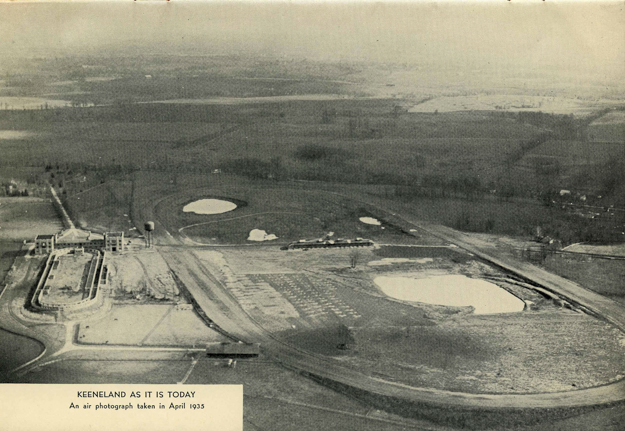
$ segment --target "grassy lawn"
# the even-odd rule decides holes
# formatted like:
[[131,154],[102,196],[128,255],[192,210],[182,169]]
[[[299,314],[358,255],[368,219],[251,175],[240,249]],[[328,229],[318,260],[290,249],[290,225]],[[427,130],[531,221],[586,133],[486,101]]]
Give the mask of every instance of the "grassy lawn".
[[3,282],[5,278],[11,267],[15,261],[16,257],[20,255],[21,244],[13,242],[4,241],[0,241],[0,291],[4,287]]
[[609,297],[619,302],[625,306],[625,285],[622,280],[625,280],[625,266],[622,260],[613,260],[585,257],[586,256],[575,257],[568,255],[554,255],[547,258],[543,264],[545,268],[552,272],[576,282],[582,286],[595,292]]
[[4,381],[4,375],[15,368],[33,359],[40,354],[43,350],[42,344],[32,339],[11,333],[0,329],[0,378]]
[[[396,227],[385,224],[378,226],[362,223],[358,218],[370,215],[361,204],[329,193],[298,188],[290,188],[285,184],[265,182],[266,187],[259,185],[250,185],[236,179],[231,179],[228,187],[208,189],[199,188],[166,198],[156,206],[156,216],[173,233],[182,228],[185,235],[197,239],[201,242],[234,243],[250,243],[247,239],[251,229],[261,229],[280,238],[278,242],[295,241],[304,238],[317,238],[334,231],[334,237],[350,238],[363,237],[383,242],[404,241],[413,241],[411,237],[402,233]],[[200,215],[181,211],[185,204],[193,200],[211,197],[225,198],[240,204],[238,208],[229,212],[213,215]]]

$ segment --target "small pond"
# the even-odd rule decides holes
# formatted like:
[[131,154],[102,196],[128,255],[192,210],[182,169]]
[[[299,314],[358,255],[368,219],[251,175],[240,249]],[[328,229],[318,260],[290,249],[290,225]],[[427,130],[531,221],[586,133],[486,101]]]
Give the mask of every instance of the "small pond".
[[371,225],[381,225],[381,222],[378,220],[372,217],[360,217],[359,220],[363,223]]
[[386,295],[401,300],[448,306],[473,306],[476,314],[489,314],[518,312],[523,311],[525,305],[523,301],[496,285],[483,280],[470,278],[463,275],[445,275],[418,279],[407,277],[384,276],[376,277],[374,281]]
[[236,204],[232,202],[218,199],[202,199],[190,203],[183,207],[183,212],[190,212],[198,214],[205,215],[219,214],[231,211],[237,208]]
[[36,136],[36,133],[28,131],[12,130],[0,130],[0,140],[6,139],[7,140],[13,140],[24,139],[32,136]]
[[248,241],[268,241],[278,239],[278,237],[274,234],[268,234],[266,231],[258,229],[253,229],[249,234]]

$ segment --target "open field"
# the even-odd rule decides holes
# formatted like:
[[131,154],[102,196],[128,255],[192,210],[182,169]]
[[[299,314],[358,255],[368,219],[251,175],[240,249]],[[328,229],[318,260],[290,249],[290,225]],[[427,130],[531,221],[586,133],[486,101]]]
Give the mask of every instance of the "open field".
[[380,328],[376,330],[354,330],[357,354],[349,357],[348,363],[374,375],[404,382],[418,386],[433,387],[462,392],[527,393],[564,391],[594,386],[623,377],[618,371],[623,369],[622,352],[625,337],[610,326],[585,316],[548,313],[544,314],[513,314],[497,316],[476,316],[452,320],[433,327],[416,327]]
[[403,206],[410,208],[411,212],[417,215],[423,220],[440,223],[461,230],[472,232],[485,232],[530,238],[535,231],[536,226],[540,226],[555,237],[567,242],[579,235],[581,229],[577,229],[576,234],[574,227],[587,225],[590,221],[562,212],[556,208],[543,206],[535,202],[527,201],[515,201],[507,202],[495,199],[472,200],[460,199],[447,199],[420,197],[403,198]]
[[89,344],[134,345],[171,345],[182,346],[201,345],[211,342],[227,341],[227,339],[205,325],[191,309],[179,309],[174,305],[122,305],[113,307],[112,311],[99,321],[82,324],[77,338],[80,343]]
[[[374,376],[418,386],[479,393],[530,393],[573,390],[597,385],[620,378],[617,370],[623,369],[622,352],[625,341],[622,334],[611,326],[585,315],[557,308],[539,294],[508,281],[493,269],[466,258],[452,249],[413,247],[385,247],[379,250],[362,250],[357,270],[349,269],[347,251],[317,250],[307,252],[258,250],[232,250],[197,252],[210,267],[218,267],[226,287],[251,317],[277,336],[298,347],[334,358]],[[466,309],[397,301],[387,298],[372,282],[377,275],[441,275],[450,273],[470,274],[474,277],[484,276],[532,304],[531,311],[507,314],[476,316]],[[366,263],[386,256],[405,258],[389,266],[370,266]],[[253,260],[257,269],[264,268],[264,272],[253,274],[243,264]],[[309,272],[293,273],[298,267]]]
[[[70,216],[82,227],[100,232],[123,231],[126,236],[135,236],[134,225],[129,218],[132,183],[123,176],[120,180],[100,183],[92,175],[86,184],[64,184],[66,189],[74,189],[75,193],[69,197],[64,196],[65,200],[64,204],[68,209]],[[96,182],[90,185],[88,182]]]
[[549,159],[555,162],[563,169],[586,165],[596,166],[600,166],[604,165],[611,160],[623,156],[623,149],[622,145],[612,143],[569,141],[551,140],[534,148],[526,154],[523,159],[519,161],[519,166],[532,169],[536,169],[538,165],[538,160],[545,160]]
[[617,124],[621,125],[625,124],[625,111],[621,110],[613,111],[606,114],[595,120],[591,124],[592,126],[596,125],[613,124]]
[[[621,205],[622,180],[615,176],[625,156],[618,143],[586,142],[591,140],[586,119],[547,114],[480,111],[409,113],[398,99],[346,99],[330,100],[285,100],[268,103],[196,105],[192,103],[124,104],[27,112],[0,111],[0,127],[32,134],[3,141],[7,164],[21,166],[25,158],[42,168],[39,178],[53,181],[80,223],[96,230],[115,229],[131,234],[130,211],[133,190],[142,195],[143,181],[132,181],[138,169],[161,185],[152,189],[160,199],[170,191],[186,194],[184,176],[191,174],[205,176],[216,170],[253,179],[323,181],[338,184],[374,184],[400,199],[435,196],[443,201],[489,199],[500,201],[492,216],[480,216],[462,226],[462,212],[451,212],[444,223],[462,229],[517,235],[526,233],[526,229],[514,227],[499,210],[515,213],[515,198],[527,203],[548,201],[545,196],[563,189],[586,195],[602,196],[602,205]],[[600,225],[591,221],[562,235],[565,242],[583,240],[589,231],[599,240],[620,241],[614,219]],[[558,225],[571,223],[569,213],[541,212],[538,222],[553,225],[549,234],[556,237]],[[311,219],[284,221],[286,236],[292,235],[292,225],[303,224],[310,233],[318,231]],[[132,79],[98,85],[135,88]],[[200,227],[190,230],[191,236],[207,236]],[[536,225],[534,220],[524,219],[514,226]],[[147,82],[145,90],[156,84]]]
[[0,241],[0,286],[4,286],[3,282],[5,278],[12,266],[17,256],[21,255],[21,244],[14,242]]
[[605,123],[607,124],[591,124],[588,128],[588,134],[589,140],[593,143],[606,143],[623,144],[625,141],[625,125],[623,124]]
[[[96,163],[144,166],[148,163],[178,165],[183,162],[220,169],[226,160],[239,157],[258,158],[265,161],[279,154],[290,175],[311,176],[321,167],[292,157],[297,148],[308,145],[317,145],[344,148],[352,154],[346,165],[352,169],[340,176],[351,183],[359,172],[354,168],[369,160],[373,151],[381,166],[367,166],[374,172],[394,172],[398,165],[410,176],[429,172],[445,155],[454,154],[468,167],[488,157],[499,157],[517,149],[519,144],[541,132],[539,128],[508,118],[493,117],[487,113],[409,114],[393,114],[397,101],[381,99],[376,100],[296,101],[270,104],[197,106],[192,104],[131,105],[122,107],[82,108],[78,110],[58,110],[53,114],[38,111],[28,114],[0,112],[0,126],[36,134],[16,140],[4,140],[7,163],[20,165],[18,154],[28,154],[29,163]],[[326,177],[331,173],[323,171],[317,174]],[[454,144],[447,148],[440,143]],[[366,180],[366,170],[360,180]]]
[[78,337],[78,342],[89,344],[108,344],[139,345],[166,316],[172,309],[173,305],[145,305],[143,306],[122,306],[114,307],[111,312],[103,319],[96,322],[92,322],[81,325],[80,331]]
[[549,256],[543,264],[549,271],[575,281],[586,288],[598,293],[609,297],[619,302],[625,306],[625,285],[622,280],[625,280],[625,263],[621,260],[609,260],[598,258],[594,258],[587,256],[578,256],[567,254],[559,255]]
[[[250,145],[250,153],[258,150],[258,159],[253,158],[242,164],[224,161],[216,150],[208,159],[199,153],[202,149],[194,149],[188,160],[209,161],[212,168],[230,168],[243,174],[266,176],[278,165],[288,177],[337,181],[358,181],[387,184],[379,190],[385,195],[396,195],[398,200],[411,200],[425,212],[432,211],[434,218],[450,226],[471,231],[489,231],[510,235],[526,235],[539,224],[545,232],[566,242],[573,242],[595,237],[605,240],[620,240],[616,219],[605,219],[590,221],[567,211],[540,208],[541,203],[536,196],[549,190],[569,188],[574,191],[582,187],[582,193],[593,191],[585,182],[610,183],[603,173],[610,171],[604,165],[607,160],[619,160],[619,151],[613,144],[606,144],[606,151],[594,151],[589,164],[588,154],[575,153],[575,145],[554,149],[560,156],[549,154],[529,155],[519,160],[518,166],[511,170],[505,170],[505,159],[515,151],[499,153],[494,146],[475,143],[480,148],[468,147],[466,143],[460,143],[456,152],[441,154],[433,153],[432,161],[463,154],[470,158],[453,157],[452,161],[429,163],[429,150],[425,147],[414,156],[418,144],[406,143],[403,148],[397,141],[390,146],[375,140],[360,142],[346,159],[307,161],[290,157],[275,161],[276,166],[259,158],[277,150]],[[134,225],[128,219],[132,181],[127,175],[116,176],[123,181],[112,181],[83,194],[69,197],[70,209],[76,207],[77,219],[88,226],[101,230],[108,229],[125,230],[129,236]],[[142,176],[156,182],[155,195],[160,196],[169,189],[179,194],[184,187],[194,187],[193,182],[187,182],[178,170],[176,161],[171,161],[171,167]],[[471,178],[479,171],[483,179],[480,187],[490,186],[494,192],[476,200],[472,192],[445,190],[449,186],[439,181],[447,170],[464,178]],[[540,160],[558,158],[562,175],[569,179],[549,178],[537,173],[537,156]],[[506,192],[507,182],[515,184],[509,193],[532,196],[515,199],[504,198],[498,194]],[[243,136],[249,136],[246,130],[229,148],[228,157],[236,157],[236,145],[242,145]],[[291,234],[288,225],[314,223],[310,219],[285,221],[287,236]],[[388,158],[382,163],[372,163],[371,153],[383,158],[388,147]],[[345,144],[325,144],[324,148],[345,149]],[[434,181],[432,186],[419,185],[426,177]],[[602,205],[609,205],[614,199],[603,195]],[[218,180],[213,176],[213,181],[227,186],[229,180]],[[431,149],[440,147],[443,143],[431,141]],[[564,233],[563,225],[578,225]],[[198,227],[189,231],[196,235],[204,228]],[[138,181],[137,191],[142,194],[140,188],[146,186]],[[493,153],[501,157],[499,164],[493,157]],[[402,178],[396,177],[395,172],[401,172]],[[262,227],[249,225],[249,230]],[[449,149],[451,144],[446,140],[445,147]],[[471,216],[467,223],[465,211]],[[594,193],[604,193],[600,187]],[[444,210],[450,204],[453,211]],[[489,177],[494,184],[486,184]],[[283,238],[278,232],[269,232]],[[413,174],[412,186],[408,184]],[[313,234],[317,229],[309,227]]]
[[361,71],[364,65],[348,63],[321,63],[306,60],[293,62],[289,59],[267,59],[264,55],[251,58],[228,54],[222,55],[149,55],[141,60],[147,62],[139,67],[134,55],[127,56],[115,51],[96,56],[71,55],[57,60],[41,59],[36,61],[38,74],[31,69],[18,66],[19,75],[5,79],[0,87],[0,95],[17,97],[34,96],[44,94],[49,98],[68,99],[74,107],[94,103],[100,105],[184,98],[249,97],[265,97],[291,95],[347,94],[352,95],[360,89],[350,78],[351,74]]
[[63,227],[51,202],[47,199],[25,197],[5,198],[0,198],[0,286],[17,257],[23,255],[22,244],[23,240],[33,241],[37,234],[53,234],[59,232]]
[[529,111],[562,114],[573,114],[579,116],[587,115],[596,110],[608,107],[618,106],[618,102],[607,100],[588,101],[570,98],[542,96],[504,94],[500,95],[486,94],[477,95],[449,97],[440,97],[412,107],[409,112],[448,112],[472,110],[492,111],[499,110],[517,112]]
[[52,204],[49,199],[44,199],[24,197],[20,198],[0,198],[0,238],[7,240],[25,240],[32,241],[39,234],[53,234],[58,232],[62,229],[62,225]]
[[11,333],[7,331],[0,329],[0,378],[5,382],[5,376],[8,372],[21,365],[37,357],[43,350],[43,345],[39,342],[35,340]]
[[623,144],[625,141],[625,110],[616,111],[610,112],[595,120],[589,125],[589,140],[593,142],[611,142]]
[[[371,215],[359,204],[331,194],[309,190],[293,190],[281,187],[228,186],[223,188],[212,188],[190,190],[161,200],[155,208],[156,215],[170,233],[179,232],[201,243],[221,243],[246,244],[251,229],[260,229],[276,235],[281,243],[305,238],[313,239],[334,231],[334,237],[351,238],[361,237],[381,241],[412,241],[411,237],[404,235],[397,229],[389,225],[379,226],[370,225],[360,222],[358,218]],[[183,212],[182,207],[193,200],[211,197],[228,199],[240,204],[236,210],[215,215],[201,215]]]

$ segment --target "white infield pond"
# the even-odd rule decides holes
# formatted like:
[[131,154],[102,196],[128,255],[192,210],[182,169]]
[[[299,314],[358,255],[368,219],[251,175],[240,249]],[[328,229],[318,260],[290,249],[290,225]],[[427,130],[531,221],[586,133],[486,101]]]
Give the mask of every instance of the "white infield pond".
[[380,226],[381,224],[382,223],[378,220],[374,218],[370,217],[360,217],[359,220],[363,223],[371,225],[375,225]]
[[525,304],[522,300],[496,285],[483,280],[470,278],[463,275],[446,275],[423,278],[418,278],[387,276],[376,277],[374,281],[386,295],[399,300],[447,306],[474,306],[474,314],[492,314],[518,312],[523,311]]
[[247,239],[249,241],[268,241],[278,239],[278,237],[274,234],[268,234],[266,231],[258,229],[253,229],[252,232],[251,230]]
[[183,212],[190,212],[203,215],[208,215],[219,214],[231,211],[237,208],[237,205],[232,202],[218,199],[201,199],[188,204],[183,207]]

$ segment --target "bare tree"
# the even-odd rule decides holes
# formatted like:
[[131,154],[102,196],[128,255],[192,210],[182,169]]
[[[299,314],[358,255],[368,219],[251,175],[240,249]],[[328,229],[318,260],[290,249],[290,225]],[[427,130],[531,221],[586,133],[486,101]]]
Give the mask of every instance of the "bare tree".
[[351,250],[349,254],[350,264],[351,268],[356,268],[356,267],[360,260],[361,254],[359,250]]
[[342,324],[338,326],[338,338],[339,342],[337,348],[343,350],[348,350],[351,346],[355,344],[355,340],[349,328],[346,325]]

